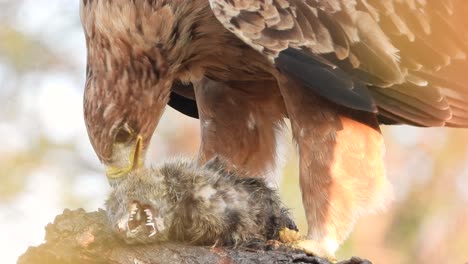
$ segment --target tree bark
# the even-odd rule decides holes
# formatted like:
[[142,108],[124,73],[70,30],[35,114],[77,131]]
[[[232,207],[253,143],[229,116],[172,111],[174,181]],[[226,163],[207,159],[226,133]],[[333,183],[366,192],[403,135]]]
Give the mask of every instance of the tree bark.
[[[114,235],[108,224],[105,211],[101,210],[95,212],[87,213],[82,209],[71,211],[67,209],[63,214],[56,217],[54,223],[47,225],[45,243],[36,247],[31,247],[18,260],[18,264],[38,264],[45,263],[49,264],[88,263],[147,264],[151,263],[172,264],[185,263],[189,264],[196,263],[236,264],[279,263],[308,263],[325,264],[330,262],[326,260],[304,254],[281,246],[277,249],[271,250],[244,248],[226,248],[193,246],[181,244],[171,243],[140,245],[127,245]],[[351,260],[340,262],[342,264],[369,264],[370,262],[353,257]]]

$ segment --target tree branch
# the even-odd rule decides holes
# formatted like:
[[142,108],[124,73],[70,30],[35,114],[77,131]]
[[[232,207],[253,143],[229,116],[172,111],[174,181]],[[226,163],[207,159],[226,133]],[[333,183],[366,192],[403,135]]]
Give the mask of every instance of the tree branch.
[[[18,264],[38,264],[45,263],[49,264],[86,263],[146,264],[153,263],[186,263],[191,264],[199,263],[208,264],[213,263],[232,264],[241,263],[246,264],[269,263],[308,263],[325,264],[330,262],[319,258],[308,256],[302,253],[290,250],[284,247],[274,250],[257,250],[246,248],[230,248],[202,247],[171,243],[142,245],[126,245],[114,236],[108,224],[105,211],[86,213],[83,209],[72,211],[66,209],[62,215],[57,216],[53,224],[47,225],[45,243],[37,247],[30,247],[25,254],[18,259]],[[364,264],[369,262],[356,258],[346,261],[340,264]]]

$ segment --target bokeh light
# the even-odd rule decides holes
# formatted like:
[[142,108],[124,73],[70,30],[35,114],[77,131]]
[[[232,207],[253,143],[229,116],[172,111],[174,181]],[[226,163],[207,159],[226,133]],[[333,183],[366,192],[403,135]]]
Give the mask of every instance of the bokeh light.
[[[81,208],[91,211],[103,206],[109,188],[100,165],[89,143],[84,124],[82,110],[82,96],[84,83],[86,52],[84,39],[79,20],[79,1],[65,0],[36,1],[32,0],[0,0],[0,242],[2,253],[2,263],[15,263],[18,256],[26,251],[27,247],[42,243],[44,238],[44,227],[66,208],[74,209]],[[394,185],[395,200],[386,211],[373,216],[363,217],[339,253],[340,258],[355,255],[368,258],[378,263],[462,263],[468,260],[468,154],[468,130],[431,128],[427,129],[399,126],[383,128],[387,144],[387,161],[388,176]],[[153,163],[174,155],[195,155],[198,149],[199,130],[197,121],[181,115],[168,108],[153,138],[148,157]],[[298,180],[297,155],[292,144],[288,143],[281,190],[283,199],[292,210],[302,230],[306,229],[299,191]]]

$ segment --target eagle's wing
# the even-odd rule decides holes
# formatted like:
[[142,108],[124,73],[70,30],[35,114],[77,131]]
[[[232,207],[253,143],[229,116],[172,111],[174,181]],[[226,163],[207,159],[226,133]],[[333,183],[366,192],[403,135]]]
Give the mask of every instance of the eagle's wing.
[[186,85],[180,82],[176,81],[172,85],[170,97],[168,104],[170,106],[181,113],[193,118],[199,118],[199,115],[195,98],[194,89],[192,84],[188,84]]
[[339,104],[356,109],[377,112],[382,123],[404,123],[423,126],[447,126],[468,127],[468,85],[463,80],[468,80],[468,62],[468,0],[435,0],[431,1],[405,0],[210,0],[212,10],[221,23],[246,43],[264,54],[282,71],[299,80],[319,94]]

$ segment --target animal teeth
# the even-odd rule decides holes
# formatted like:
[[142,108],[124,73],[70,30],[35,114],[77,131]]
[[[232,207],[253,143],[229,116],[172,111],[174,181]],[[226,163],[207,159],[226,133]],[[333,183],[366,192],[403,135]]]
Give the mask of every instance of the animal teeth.
[[148,223],[152,222],[152,213],[150,209],[145,209],[144,212],[146,213],[147,217],[147,221]]
[[155,235],[156,234],[156,230],[155,225],[154,223],[147,223],[146,226],[151,226],[153,230],[149,235],[148,237],[151,237]]
[[133,220],[135,215],[137,214],[138,209],[137,208],[133,208],[131,212],[130,213],[129,220]]

